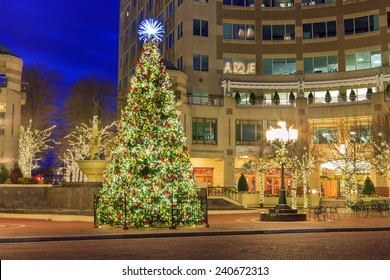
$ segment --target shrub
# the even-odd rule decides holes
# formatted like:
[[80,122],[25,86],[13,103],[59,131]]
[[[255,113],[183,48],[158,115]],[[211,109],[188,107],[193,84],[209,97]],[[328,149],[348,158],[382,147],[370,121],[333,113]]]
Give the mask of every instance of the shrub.
[[370,177],[368,175],[364,182],[363,189],[363,195],[365,195],[372,196],[375,192],[375,187]]
[[23,177],[22,174],[21,170],[17,163],[16,162],[10,172],[10,176],[11,182],[15,184],[18,183],[18,179]]
[[0,164],[0,184],[4,184],[9,177],[9,172],[5,166],[4,164]]
[[244,175],[243,173],[242,173],[238,181],[238,186],[237,184],[238,191],[243,192],[247,192],[248,190],[248,184],[247,180]]
[[326,103],[330,103],[332,100],[331,94],[330,94],[329,90],[327,90],[325,96],[325,101]]

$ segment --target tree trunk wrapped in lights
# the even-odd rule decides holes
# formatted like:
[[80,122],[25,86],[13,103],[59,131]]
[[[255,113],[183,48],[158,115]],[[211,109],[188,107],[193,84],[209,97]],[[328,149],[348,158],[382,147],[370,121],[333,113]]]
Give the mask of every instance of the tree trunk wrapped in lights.
[[186,224],[194,225],[202,222],[203,218],[198,197],[198,191],[194,178],[190,157],[182,124],[179,119],[178,104],[175,104],[173,91],[171,89],[171,81],[162,62],[158,46],[157,36],[145,36],[141,57],[136,66],[135,75],[131,78],[130,87],[118,126],[117,142],[112,151],[112,158],[107,167],[97,209],[97,217],[99,224],[121,224],[142,227],[168,225],[174,220],[175,225]]
[[[85,181],[87,177],[83,175],[77,163],[78,160],[83,160],[88,158],[91,145],[90,141],[92,134],[92,127],[87,125],[83,123],[75,128],[72,132],[65,136],[64,138],[67,143],[67,148],[64,152],[60,159],[64,162],[66,170],[66,177],[70,179],[73,182]],[[111,129],[117,124],[114,122],[98,131],[100,142],[101,144],[99,148],[106,158],[108,157],[110,152],[109,148],[111,143],[110,138],[112,134]]]
[[26,127],[24,126],[20,126],[19,149],[19,158],[18,163],[21,169],[23,177],[27,178],[31,178],[31,171],[39,167],[38,160],[39,162],[38,154],[48,149],[53,148],[52,144],[56,144],[57,142],[50,138],[52,131],[56,126],[53,126],[44,130],[35,129],[34,131],[32,128],[32,122],[31,119],[29,123]]
[[259,182],[259,191],[260,207],[262,207],[264,203],[264,173],[276,167],[276,163],[273,160],[269,150],[267,146],[261,146],[259,152],[250,154],[251,159],[247,161],[243,164],[243,173],[249,173],[258,172]]

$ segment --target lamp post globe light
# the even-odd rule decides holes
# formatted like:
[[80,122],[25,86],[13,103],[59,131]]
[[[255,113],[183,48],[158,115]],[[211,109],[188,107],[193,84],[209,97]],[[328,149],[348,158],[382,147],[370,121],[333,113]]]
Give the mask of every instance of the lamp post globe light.
[[283,208],[288,207],[285,187],[284,176],[284,169],[287,158],[287,151],[286,147],[289,143],[297,141],[298,135],[298,131],[292,128],[292,126],[289,128],[286,127],[286,122],[277,122],[278,128],[274,128],[270,125],[270,129],[266,131],[266,137],[268,142],[277,146],[276,154],[278,163],[281,165],[281,188],[279,192],[279,198],[277,206],[279,208]]

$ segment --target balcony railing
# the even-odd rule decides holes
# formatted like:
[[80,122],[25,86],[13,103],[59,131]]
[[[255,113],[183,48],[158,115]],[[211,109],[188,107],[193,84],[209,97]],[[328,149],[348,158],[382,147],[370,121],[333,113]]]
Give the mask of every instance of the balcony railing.
[[281,100],[277,101],[271,100],[257,100],[253,103],[247,100],[241,100],[238,104],[237,102],[237,106],[242,107],[295,107],[295,99],[294,101],[286,100]]
[[238,194],[238,192],[234,189],[226,187],[208,187],[207,190],[207,195],[210,196],[223,196],[231,199],[235,201],[239,201]]
[[308,98],[307,101],[310,107],[311,106],[321,106],[334,105],[332,106],[339,105],[351,105],[359,103],[367,103],[372,102],[368,99],[367,99],[366,95],[356,95],[356,96],[355,100],[351,101],[349,95],[344,98],[332,96],[330,100],[327,100],[325,97],[317,98],[314,97],[313,99]]
[[204,97],[196,96],[187,96],[187,104],[199,105],[214,106],[223,106],[224,104],[224,102],[223,97],[217,96],[208,96]]

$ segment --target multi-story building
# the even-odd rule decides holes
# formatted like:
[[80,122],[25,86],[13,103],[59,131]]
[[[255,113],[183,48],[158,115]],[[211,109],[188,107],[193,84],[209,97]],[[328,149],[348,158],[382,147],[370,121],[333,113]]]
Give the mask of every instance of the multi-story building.
[[[156,0],[121,0],[120,12],[119,75],[119,105],[128,91],[130,77],[134,70],[142,45],[137,36],[138,25],[145,18],[156,18],[165,25],[165,36],[161,44],[162,56],[170,63],[169,72],[173,80],[174,90],[183,103],[181,116],[187,136],[197,181],[207,182],[211,186],[235,186],[246,158],[264,142],[266,130],[278,121],[285,121],[298,129],[299,137],[308,139],[310,143],[324,148],[332,142],[343,142],[340,129],[348,122],[350,127],[369,127],[380,118],[386,121],[388,130],[390,122],[390,98],[385,89],[390,82],[390,2],[386,0]],[[328,162],[324,161],[318,164],[309,181],[309,188],[321,191],[327,197],[343,196],[344,176]],[[367,166],[367,170],[361,172],[359,179],[363,179],[370,172],[379,193],[388,196],[389,182]],[[266,192],[277,195],[280,185],[280,175],[271,171],[264,176]],[[259,191],[257,174],[247,174],[251,191]],[[287,175],[286,184],[290,183]]]
[[21,115],[21,106],[25,104],[26,98],[25,92],[22,91],[21,86],[21,78],[23,63],[21,58],[12,53],[10,49],[5,46],[0,44],[0,163],[5,164],[7,168],[11,168],[14,162],[17,162],[18,156],[18,146]]

